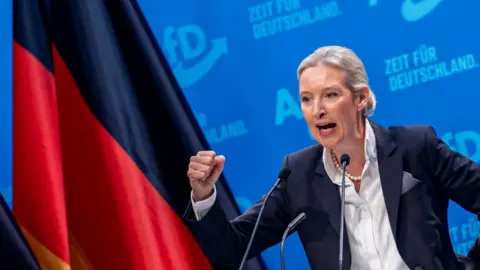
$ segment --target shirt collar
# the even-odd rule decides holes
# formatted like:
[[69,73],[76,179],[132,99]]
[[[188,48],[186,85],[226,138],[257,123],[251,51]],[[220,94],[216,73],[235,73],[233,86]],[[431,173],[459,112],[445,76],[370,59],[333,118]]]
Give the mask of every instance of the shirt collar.
[[366,159],[367,161],[376,160],[377,153],[376,150],[376,140],[374,132],[372,127],[367,118],[366,121],[366,134],[365,147]]

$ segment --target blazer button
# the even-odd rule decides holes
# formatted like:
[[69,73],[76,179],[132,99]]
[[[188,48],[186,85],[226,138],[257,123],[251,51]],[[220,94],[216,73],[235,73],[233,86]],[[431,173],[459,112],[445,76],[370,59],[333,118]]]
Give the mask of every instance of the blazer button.
[[414,267],[414,270],[424,270],[424,268],[422,266],[418,265]]

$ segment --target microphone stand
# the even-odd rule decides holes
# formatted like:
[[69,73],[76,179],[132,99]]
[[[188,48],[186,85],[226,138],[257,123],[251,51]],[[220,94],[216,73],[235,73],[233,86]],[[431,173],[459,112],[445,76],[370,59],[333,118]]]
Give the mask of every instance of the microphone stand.
[[281,267],[282,270],[285,270],[284,249],[284,244],[289,232],[296,228],[306,217],[306,213],[302,212],[287,226],[287,228],[284,232],[281,243],[280,247]]
[[341,158],[343,171],[342,179],[341,192],[341,214],[340,223],[340,227],[339,254],[339,270],[343,270],[343,263],[344,233],[344,223],[345,201],[345,187],[346,167],[347,167],[349,163],[349,159],[350,159],[348,155],[344,154]]
[[249,251],[250,251],[253,241],[255,235],[257,230],[266,204],[272,193],[283,180],[287,179],[290,173],[290,169],[286,168],[284,168],[279,174],[279,175],[276,182],[266,196],[258,215],[255,225],[253,230],[248,244],[239,269],[240,270],[242,270],[247,260]]

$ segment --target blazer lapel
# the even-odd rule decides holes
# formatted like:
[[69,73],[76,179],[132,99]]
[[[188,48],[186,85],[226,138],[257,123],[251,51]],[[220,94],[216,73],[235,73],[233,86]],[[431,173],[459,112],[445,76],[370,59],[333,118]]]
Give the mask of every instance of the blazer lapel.
[[[315,167],[315,175],[313,183],[312,182],[313,189],[322,207],[322,209],[328,216],[329,222],[339,237],[340,232],[341,204],[341,200],[338,186],[332,182],[332,181],[326,173],[322,159],[323,147],[319,147],[319,157],[317,157]],[[349,239],[346,224],[344,224],[344,238],[343,242],[344,250],[344,262],[343,269],[350,269],[351,265],[351,257]],[[328,246],[340,247],[337,245],[333,245],[329,244]]]
[[331,225],[337,233],[339,233],[340,223],[341,200],[340,198],[339,189],[337,185],[333,183],[326,173],[322,159],[323,149],[324,148],[320,148],[320,155],[316,162],[315,171],[316,174],[315,181],[313,181],[313,188],[316,194],[318,194],[318,198],[321,202],[322,208],[328,215],[329,221]]
[[376,137],[377,157],[381,182],[384,198],[389,219],[393,234],[396,240],[396,230],[397,226],[399,202],[401,193],[401,189],[403,168],[402,151],[395,151],[397,147],[387,130],[381,127],[371,123],[373,129]]

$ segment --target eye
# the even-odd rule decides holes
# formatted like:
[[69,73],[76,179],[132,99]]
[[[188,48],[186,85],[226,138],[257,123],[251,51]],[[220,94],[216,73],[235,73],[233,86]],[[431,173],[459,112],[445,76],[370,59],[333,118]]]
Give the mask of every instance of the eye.
[[327,98],[333,98],[338,96],[338,93],[336,92],[328,92],[326,95]]
[[311,98],[309,97],[304,97],[306,96],[302,97],[301,98],[302,103],[307,103],[311,101]]

